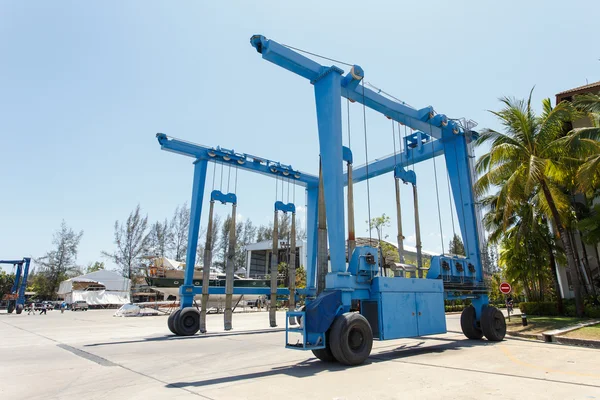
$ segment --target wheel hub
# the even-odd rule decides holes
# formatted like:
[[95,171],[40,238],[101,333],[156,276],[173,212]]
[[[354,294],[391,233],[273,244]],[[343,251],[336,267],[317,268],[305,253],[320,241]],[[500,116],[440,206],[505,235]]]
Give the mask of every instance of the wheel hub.
[[349,333],[349,340],[348,338],[350,348],[353,350],[358,350],[362,345],[364,341],[364,338],[361,331],[356,329],[352,329]]

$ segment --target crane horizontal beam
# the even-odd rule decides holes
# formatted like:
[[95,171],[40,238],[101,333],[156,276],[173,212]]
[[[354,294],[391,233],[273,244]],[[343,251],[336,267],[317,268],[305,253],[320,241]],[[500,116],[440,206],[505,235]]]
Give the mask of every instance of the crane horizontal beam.
[[[341,81],[341,95],[351,101],[360,103],[382,114],[415,130],[420,130],[429,134],[437,139],[441,139],[443,127],[448,125],[458,133],[462,130],[456,122],[449,120],[445,115],[434,115],[433,107],[429,106],[421,109],[416,109],[400,102],[395,101],[359,84],[364,77],[364,71],[357,65],[353,65],[349,73]],[[305,78],[314,83],[330,71],[334,70],[342,74],[344,71],[337,66],[324,66],[283,45],[259,35],[254,35],[250,40],[252,45],[261,54],[262,58]]]
[[262,174],[271,177],[275,177],[287,179],[292,183],[303,187],[314,186],[318,186],[318,177],[301,171],[295,170],[289,165],[244,153],[236,153],[232,150],[224,149],[219,147],[213,148],[188,142],[177,138],[170,137],[163,133],[158,133],[156,136],[161,146],[162,150],[168,151],[187,156],[200,160],[205,160],[223,164],[227,164],[242,169]]
[[[444,145],[442,141],[435,140],[424,146],[421,150],[412,150],[390,155],[380,159],[376,159],[372,161],[367,165],[360,166],[353,170],[353,182],[356,183],[387,173],[394,171],[395,165],[400,165],[404,167],[422,162],[437,156],[444,154]],[[344,178],[346,186],[347,184],[347,173]]]

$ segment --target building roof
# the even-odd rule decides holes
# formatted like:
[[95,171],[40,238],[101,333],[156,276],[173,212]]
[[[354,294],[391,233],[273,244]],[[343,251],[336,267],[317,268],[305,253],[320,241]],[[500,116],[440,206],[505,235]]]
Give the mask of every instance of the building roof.
[[558,103],[563,100],[567,99],[568,100],[573,96],[579,94],[600,92],[600,81],[588,84],[578,87],[567,90],[556,94],[556,102]]

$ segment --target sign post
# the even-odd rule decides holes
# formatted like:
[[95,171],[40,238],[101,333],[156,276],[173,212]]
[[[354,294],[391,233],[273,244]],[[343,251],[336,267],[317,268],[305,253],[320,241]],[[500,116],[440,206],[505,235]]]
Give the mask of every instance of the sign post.
[[[502,282],[500,285],[500,290],[505,296],[511,293],[512,288],[510,284],[506,282]],[[507,307],[508,319],[510,323],[510,317],[511,309],[512,307],[507,304],[506,303]]]

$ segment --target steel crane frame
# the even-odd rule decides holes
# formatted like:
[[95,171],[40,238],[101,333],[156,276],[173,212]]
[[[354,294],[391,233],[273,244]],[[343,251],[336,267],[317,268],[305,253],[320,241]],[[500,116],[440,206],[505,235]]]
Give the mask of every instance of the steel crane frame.
[[[356,326],[366,343],[375,337],[381,340],[441,333],[445,333],[444,299],[470,298],[474,307],[468,308],[460,320],[466,337],[478,339],[484,335],[491,340],[502,340],[504,318],[498,310],[488,306],[488,298],[484,283],[475,203],[470,143],[476,132],[465,130],[455,121],[442,114],[436,114],[431,106],[417,110],[363,87],[364,70],[355,64],[346,75],[338,66],[324,66],[264,36],[256,35],[249,40],[262,58],[309,80],[314,87],[324,200],[331,270],[326,276],[325,291],[317,296],[316,285],[319,178],[279,163],[226,149],[205,147],[157,134],[161,148],[195,158],[189,237],[184,285],[180,289],[182,309],[192,305],[193,297],[200,292],[192,284],[194,264],[208,161],[216,161],[273,177],[282,175],[291,178],[291,182],[305,187],[307,194],[307,288],[300,292],[309,298],[305,311],[289,311],[287,321],[297,316],[303,322],[300,327],[286,327],[286,347],[313,351],[318,358],[352,365],[362,362],[370,352],[370,345],[359,350],[350,348],[347,335]],[[406,183],[416,184],[416,175],[404,167],[443,155],[451,186],[460,229],[467,254],[464,258],[444,255],[433,257],[426,279],[378,276],[377,250],[368,246],[358,247],[346,258],[345,245],[344,186],[348,184],[348,175],[343,170],[343,162],[353,160],[350,150],[342,145],[341,97],[362,104],[416,131],[404,138],[404,151],[374,161],[353,171],[352,182],[356,183],[390,172]],[[301,332],[302,341],[295,344],[287,343],[290,332]],[[288,294],[287,290],[279,289],[277,294]],[[242,288],[236,288],[233,293],[242,293]]]
[[11,289],[11,293],[6,295],[4,299],[9,301],[8,313],[12,313],[13,309],[15,309],[17,314],[21,314],[24,308],[26,286],[28,277],[31,258],[26,257],[21,260],[0,260],[0,264],[10,264],[17,267],[15,274],[15,280]]

